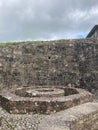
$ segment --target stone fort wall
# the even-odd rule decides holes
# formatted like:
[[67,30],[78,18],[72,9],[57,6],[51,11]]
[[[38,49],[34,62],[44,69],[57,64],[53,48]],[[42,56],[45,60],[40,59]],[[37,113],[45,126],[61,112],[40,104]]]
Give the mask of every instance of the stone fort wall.
[[72,86],[76,86],[80,87],[85,88],[90,91],[97,88],[98,78],[98,40],[96,39],[83,39],[79,40],[64,40],[45,42],[33,44],[27,42],[23,43],[21,43],[18,45],[0,46],[0,89],[5,88],[12,88],[25,86],[40,85],[55,85]]

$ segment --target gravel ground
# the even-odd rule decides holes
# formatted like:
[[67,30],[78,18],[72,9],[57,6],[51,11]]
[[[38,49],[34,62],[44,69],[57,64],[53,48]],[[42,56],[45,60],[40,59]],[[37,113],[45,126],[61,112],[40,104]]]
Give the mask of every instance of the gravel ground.
[[[0,128],[0,130],[41,130],[38,128],[38,124],[39,125],[41,120],[48,115],[36,114],[31,113],[29,114],[10,114],[0,107],[0,115],[2,118],[2,124]],[[98,92],[97,90],[93,96],[94,100],[94,102],[98,102]]]
[[0,108],[0,115],[2,118],[2,125],[0,129],[1,130],[39,130],[38,127],[39,122],[40,124],[40,120],[42,120],[45,116],[46,115],[32,114],[34,113],[28,114],[22,114],[24,115],[18,114],[20,115],[16,114],[11,114],[7,113],[4,109]]

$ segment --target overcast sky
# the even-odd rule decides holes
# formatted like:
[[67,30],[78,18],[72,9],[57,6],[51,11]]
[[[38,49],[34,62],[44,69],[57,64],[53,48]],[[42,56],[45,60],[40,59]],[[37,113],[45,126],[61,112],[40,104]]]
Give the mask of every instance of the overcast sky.
[[0,0],[0,42],[15,41],[37,40],[42,40],[59,39],[74,38],[78,38],[85,37],[87,34],[95,24],[98,24],[98,0]]

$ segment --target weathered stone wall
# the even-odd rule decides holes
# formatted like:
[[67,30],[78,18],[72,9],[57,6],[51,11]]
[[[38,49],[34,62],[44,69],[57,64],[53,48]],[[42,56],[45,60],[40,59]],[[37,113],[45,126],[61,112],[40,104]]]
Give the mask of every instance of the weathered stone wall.
[[86,103],[75,107],[73,107],[69,109],[62,111],[61,112],[54,115],[50,115],[50,116],[44,118],[39,125],[39,129],[42,130],[98,130],[98,103]]
[[98,47],[97,40],[95,39],[83,39],[81,40],[66,40],[58,41],[44,42],[39,44],[21,43],[20,45],[4,46],[0,46],[0,85],[1,89],[4,88],[8,88],[25,86],[40,85],[58,85],[73,86],[77,86],[81,85],[83,87],[81,88],[86,88],[90,90],[97,87],[98,77],[98,71],[97,73],[98,67],[97,61],[98,59]]
[[85,42],[80,44],[76,44],[75,49],[78,50],[74,52],[76,52],[76,54],[78,61],[79,68],[80,78],[79,76],[80,85],[85,88],[89,90],[96,89],[98,88],[97,86],[98,80],[98,62],[97,64],[98,60],[97,62],[98,58],[98,44],[97,40],[93,43],[85,43]]

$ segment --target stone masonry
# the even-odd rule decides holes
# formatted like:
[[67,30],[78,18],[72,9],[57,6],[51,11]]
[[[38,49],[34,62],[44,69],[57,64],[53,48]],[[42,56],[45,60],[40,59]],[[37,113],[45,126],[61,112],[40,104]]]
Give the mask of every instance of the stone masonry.
[[98,130],[98,103],[85,103],[87,104],[80,105],[69,109],[56,114],[57,115],[51,115],[47,117],[42,120],[39,126],[40,129],[38,130]]
[[57,41],[43,42],[36,44],[25,42],[18,45],[0,46],[0,88],[14,88],[24,86],[40,85],[42,86],[46,85],[67,86],[73,87],[71,86],[81,86],[81,87],[91,91],[93,89],[97,89],[98,75],[98,62],[97,64],[98,58],[98,40],[96,39],[83,39],[79,40],[61,40]]
[[[25,42],[13,45],[0,45],[0,99],[1,97],[0,104],[0,130],[44,130],[98,130],[98,91],[97,87],[98,81],[98,39],[87,38],[89,39],[65,40],[52,41],[40,42]],[[38,98],[38,103],[34,102],[34,106],[38,105],[39,101],[42,101],[46,104],[45,109],[45,113],[40,111],[35,114],[31,111],[33,107],[30,108],[29,105],[33,106],[32,105],[33,97],[35,102]],[[93,96],[94,100],[92,103],[92,96],[89,92],[85,93],[85,90],[79,89],[79,87],[97,93]],[[52,106],[57,108],[58,104],[61,111],[56,111],[52,113]],[[51,104],[49,100],[51,97],[55,99],[55,104]],[[65,99],[69,105],[73,108],[67,107],[66,106],[66,110],[63,109],[66,105]],[[41,106],[37,107],[38,109],[42,107],[42,110],[44,110],[41,103]],[[27,99],[32,101],[26,104]],[[34,92],[36,93],[38,97],[34,97],[35,96]],[[59,101],[64,105],[59,105]],[[51,113],[46,113],[48,109]],[[24,113],[25,110],[28,113]],[[48,104],[46,101],[47,98]],[[82,90],[78,91],[75,90]],[[28,111],[26,110],[31,109]],[[23,100],[23,102],[20,101]],[[36,106],[35,109],[36,112]]]
[[0,93],[0,95],[1,107],[11,114],[28,114],[32,112],[34,114],[49,114],[58,112],[72,107],[75,106],[89,102],[91,102],[93,101],[92,94],[87,91],[78,88],[78,89],[71,87],[73,88],[65,87],[57,87],[57,88],[53,86],[42,88],[40,85],[37,89],[37,87],[34,89],[28,87],[24,88],[25,87],[13,90],[2,90]]

